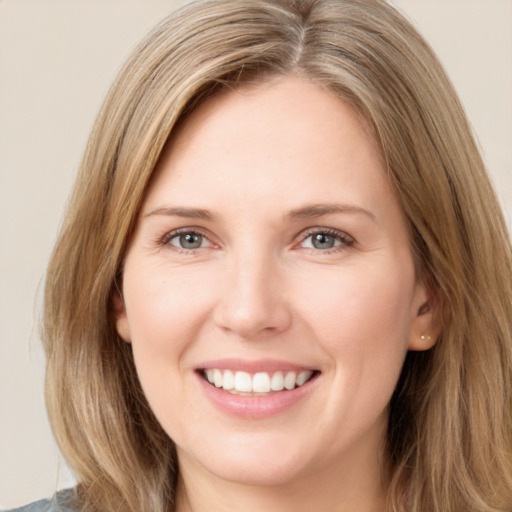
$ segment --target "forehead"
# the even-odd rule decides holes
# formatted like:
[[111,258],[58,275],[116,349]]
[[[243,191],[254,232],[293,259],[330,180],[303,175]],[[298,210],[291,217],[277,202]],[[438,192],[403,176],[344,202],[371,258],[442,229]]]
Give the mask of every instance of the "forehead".
[[236,131],[238,136],[262,134],[264,129],[270,137],[286,125],[287,129],[279,134],[282,138],[287,132],[291,138],[312,139],[339,135],[342,129],[350,131],[357,129],[374,148],[379,153],[378,145],[368,125],[356,112],[354,108],[331,89],[316,82],[293,76],[283,76],[262,83],[241,86],[234,89],[223,89],[195,108],[179,125],[169,140],[167,147],[177,151],[199,128],[202,138],[212,134],[218,137],[224,133],[228,139]]
[[220,93],[196,108],[179,127],[168,142],[158,164],[143,207],[145,211],[166,204],[181,206],[192,202],[193,206],[211,210],[226,205],[245,211],[251,204],[273,206],[277,200],[281,208],[292,210],[306,203],[363,202],[367,205],[394,199],[376,142],[370,132],[351,106],[328,90],[314,83],[293,77],[286,77],[275,81]]

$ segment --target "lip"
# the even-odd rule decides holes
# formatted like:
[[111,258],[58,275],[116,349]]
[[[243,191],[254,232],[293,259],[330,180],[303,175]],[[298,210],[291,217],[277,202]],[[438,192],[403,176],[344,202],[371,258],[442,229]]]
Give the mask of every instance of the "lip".
[[266,359],[254,361],[245,360],[230,358],[225,359],[211,360],[203,363],[196,368],[197,371],[219,368],[218,369],[237,371],[244,371],[248,373],[253,374],[260,372],[274,372],[278,371],[291,372],[291,371],[300,372],[306,370],[318,370],[317,368],[306,366],[285,361],[270,359]]
[[[314,388],[320,374],[317,369],[297,364],[281,361],[272,360],[244,361],[232,359],[224,359],[213,361],[208,361],[198,367],[195,373],[202,391],[210,402],[223,413],[245,419],[255,420],[269,418],[284,412],[308,396]],[[202,375],[202,370],[218,368],[235,371],[243,371],[253,374],[259,372],[315,370],[316,374],[307,382],[301,386],[293,389],[279,392],[265,396],[247,396],[237,395],[216,387],[207,382]]]

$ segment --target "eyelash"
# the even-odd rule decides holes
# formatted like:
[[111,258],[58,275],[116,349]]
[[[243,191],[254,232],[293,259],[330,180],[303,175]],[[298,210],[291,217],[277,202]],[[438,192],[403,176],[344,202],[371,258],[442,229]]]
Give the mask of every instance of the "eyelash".
[[159,246],[166,246],[180,253],[191,254],[195,254],[198,248],[196,249],[188,249],[181,247],[175,246],[170,243],[173,239],[181,235],[198,235],[205,239],[211,244],[213,244],[210,239],[207,235],[203,233],[201,229],[193,227],[189,227],[185,228],[181,228],[167,233],[156,241]]
[[304,233],[301,236],[299,244],[304,243],[307,239],[316,235],[326,235],[332,237],[337,240],[340,244],[327,249],[307,248],[317,253],[324,254],[328,254],[345,250],[350,247],[353,247],[355,243],[354,239],[346,233],[332,228],[323,228],[319,227],[308,230]]
[[[299,237],[299,242],[293,246],[299,246],[304,243],[307,239],[316,235],[326,235],[334,238],[339,244],[327,249],[320,249],[313,247],[303,249],[311,250],[316,253],[325,254],[341,251],[354,246],[355,240],[350,236],[344,232],[331,228],[323,228],[319,227],[310,229],[302,233]],[[203,233],[201,229],[188,227],[170,231],[156,241],[159,246],[167,246],[178,252],[188,254],[195,254],[200,247],[192,249],[188,249],[170,244],[171,240],[181,235],[198,235],[204,238],[211,244],[214,244],[207,235]]]

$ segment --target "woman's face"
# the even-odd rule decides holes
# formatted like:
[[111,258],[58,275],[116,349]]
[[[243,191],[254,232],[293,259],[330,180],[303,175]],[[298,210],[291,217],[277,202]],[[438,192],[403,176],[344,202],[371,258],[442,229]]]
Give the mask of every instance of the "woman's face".
[[345,103],[316,85],[294,78],[221,94],[198,108],[177,132],[163,154],[142,209],[135,234],[130,243],[123,272],[123,302],[118,299],[117,328],[121,336],[132,344],[137,372],[150,405],[163,428],[176,443],[182,475],[197,474],[252,484],[283,483],[314,475],[336,475],[345,470],[370,476],[377,473],[387,422],[387,407],[408,349],[427,349],[427,342],[419,339],[430,327],[427,292],[416,276],[405,222],[372,137]]

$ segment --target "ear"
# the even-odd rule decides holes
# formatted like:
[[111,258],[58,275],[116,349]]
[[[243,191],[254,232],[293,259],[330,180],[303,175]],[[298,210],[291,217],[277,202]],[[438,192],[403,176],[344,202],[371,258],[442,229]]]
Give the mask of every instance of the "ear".
[[113,298],[114,312],[116,325],[116,329],[119,335],[124,341],[129,343],[131,341],[131,337],[127,315],[125,306],[124,301],[119,291],[116,291]]
[[419,279],[415,286],[414,298],[412,302],[411,319],[411,323],[410,327],[408,349],[414,351],[423,351],[432,348],[435,344],[441,332],[442,326],[442,298],[440,293],[428,286]]

